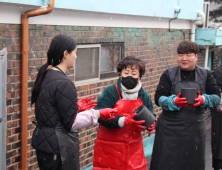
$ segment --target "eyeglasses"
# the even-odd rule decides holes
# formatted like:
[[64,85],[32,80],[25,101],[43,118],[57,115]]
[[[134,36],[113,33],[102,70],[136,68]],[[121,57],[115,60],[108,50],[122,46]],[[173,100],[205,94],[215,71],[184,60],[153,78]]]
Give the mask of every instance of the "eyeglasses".
[[189,58],[195,55],[196,54],[179,54],[178,57],[181,58],[185,58],[183,57]]

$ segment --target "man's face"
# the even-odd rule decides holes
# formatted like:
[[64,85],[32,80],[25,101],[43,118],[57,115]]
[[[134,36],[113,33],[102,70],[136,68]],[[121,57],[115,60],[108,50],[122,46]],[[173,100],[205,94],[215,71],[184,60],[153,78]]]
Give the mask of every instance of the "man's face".
[[177,61],[178,61],[178,65],[182,70],[187,71],[191,71],[195,69],[193,68],[195,68],[198,57],[198,55],[193,53],[188,53],[190,54],[178,54]]

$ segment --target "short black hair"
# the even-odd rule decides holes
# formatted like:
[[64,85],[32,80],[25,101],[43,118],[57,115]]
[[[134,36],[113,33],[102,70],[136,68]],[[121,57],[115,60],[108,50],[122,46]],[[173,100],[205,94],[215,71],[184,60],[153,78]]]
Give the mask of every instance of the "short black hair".
[[177,53],[180,54],[187,54],[191,53],[198,54],[199,50],[199,49],[198,45],[194,42],[190,41],[181,41],[178,46],[177,49]]
[[134,66],[139,69],[139,76],[141,79],[143,74],[144,76],[145,70],[145,63],[142,59],[141,61],[141,58],[134,56],[129,56],[125,57],[119,62],[117,66],[117,70],[119,73],[124,69],[125,69],[129,66],[133,67]]

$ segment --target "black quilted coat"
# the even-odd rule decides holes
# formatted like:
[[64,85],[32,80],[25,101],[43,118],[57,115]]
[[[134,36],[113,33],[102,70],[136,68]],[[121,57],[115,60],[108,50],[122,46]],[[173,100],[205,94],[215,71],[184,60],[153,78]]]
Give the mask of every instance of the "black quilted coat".
[[33,133],[32,142],[32,146],[37,150],[43,151],[52,155],[56,154],[60,154],[62,162],[62,167],[66,170],[72,169],[79,170],[79,140],[77,132],[71,132],[70,130],[77,114],[78,109],[77,102],[77,98],[76,89],[72,81],[67,78],[62,72],[54,70],[49,69],[46,73],[45,77],[43,81],[39,95],[35,104],[35,113],[37,125]]
[[[221,115],[220,111],[217,111],[217,107],[213,107],[215,108],[211,109],[212,117],[212,149],[213,157],[222,162],[222,113]],[[217,83],[221,89],[222,91],[222,63],[218,68],[214,70],[213,75],[216,80]]]

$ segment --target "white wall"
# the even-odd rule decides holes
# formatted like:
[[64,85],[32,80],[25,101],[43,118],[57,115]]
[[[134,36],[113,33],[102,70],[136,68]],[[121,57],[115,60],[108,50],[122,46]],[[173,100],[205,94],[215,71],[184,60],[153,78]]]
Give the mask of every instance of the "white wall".
[[[144,16],[137,16],[118,14],[113,14],[93,12],[79,11],[74,10],[54,9],[50,14],[29,18],[29,24],[57,25],[61,25],[92,26],[116,27],[127,27],[148,28],[169,28],[169,18],[148,17]],[[34,9],[37,7],[33,6],[22,5],[10,4],[0,3],[0,23],[21,24],[21,14],[28,10]],[[171,28],[180,29],[190,29],[190,21],[186,20],[178,20],[180,19],[171,21]]]

